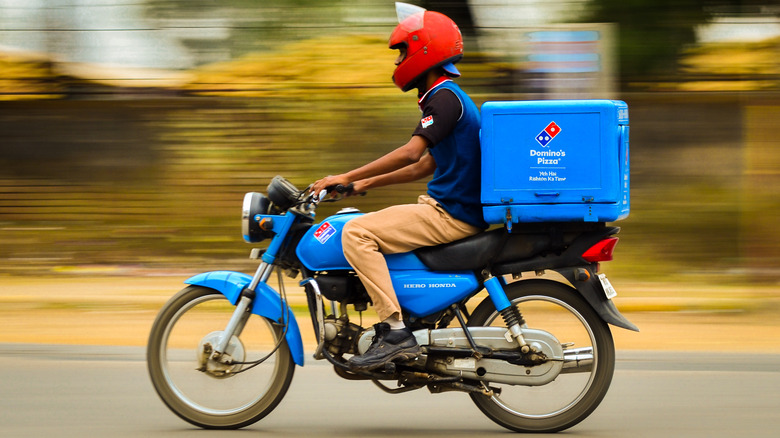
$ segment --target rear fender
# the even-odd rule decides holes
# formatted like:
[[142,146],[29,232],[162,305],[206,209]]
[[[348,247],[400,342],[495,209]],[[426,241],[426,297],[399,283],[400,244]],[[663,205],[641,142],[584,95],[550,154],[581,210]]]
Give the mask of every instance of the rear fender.
[[[555,271],[561,274],[570,283],[571,283],[605,322],[618,327],[634,331],[639,331],[638,327],[622,315],[617,308],[612,300],[607,298],[603,288],[597,277],[597,273],[590,267],[573,267],[571,268],[555,269]],[[576,273],[577,269],[587,269],[589,275],[587,280],[577,280]]]
[[[253,302],[252,313],[269,319],[274,322],[282,324],[288,323],[285,337],[294,361],[298,366],[303,366],[303,346],[301,332],[292,312],[288,307],[286,316],[282,315],[283,302],[279,294],[265,283],[259,283],[256,289],[256,295]],[[251,282],[252,277],[246,274],[232,271],[214,271],[196,275],[186,280],[184,283],[209,288],[219,291],[235,306],[238,301],[244,288]]]

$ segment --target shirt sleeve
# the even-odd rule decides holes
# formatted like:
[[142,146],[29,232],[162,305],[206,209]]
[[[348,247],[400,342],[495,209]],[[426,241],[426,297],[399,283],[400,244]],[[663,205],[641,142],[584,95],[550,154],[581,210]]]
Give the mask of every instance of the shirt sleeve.
[[422,117],[413,134],[421,136],[428,140],[432,148],[453,132],[462,113],[462,106],[457,96],[451,91],[446,88],[438,91],[428,98],[424,104]]

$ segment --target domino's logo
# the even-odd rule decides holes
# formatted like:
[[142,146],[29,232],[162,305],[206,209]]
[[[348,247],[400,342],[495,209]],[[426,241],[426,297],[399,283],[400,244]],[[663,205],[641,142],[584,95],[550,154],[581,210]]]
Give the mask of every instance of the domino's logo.
[[327,222],[325,222],[315,231],[314,236],[321,244],[325,244],[332,236],[336,234],[337,230],[332,225]]
[[553,120],[536,136],[536,141],[543,147],[545,147],[560,133],[561,129]]

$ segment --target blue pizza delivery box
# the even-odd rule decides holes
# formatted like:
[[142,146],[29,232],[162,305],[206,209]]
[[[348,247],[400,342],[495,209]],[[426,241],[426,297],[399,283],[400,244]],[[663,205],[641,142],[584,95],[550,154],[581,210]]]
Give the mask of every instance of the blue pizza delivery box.
[[481,131],[480,136],[482,161],[481,199],[485,221],[494,224],[507,224],[529,222],[609,222],[627,218],[630,208],[629,185],[629,142],[628,107],[623,101],[603,100],[553,100],[549,101],[525,101],[485,102],[481,109]]

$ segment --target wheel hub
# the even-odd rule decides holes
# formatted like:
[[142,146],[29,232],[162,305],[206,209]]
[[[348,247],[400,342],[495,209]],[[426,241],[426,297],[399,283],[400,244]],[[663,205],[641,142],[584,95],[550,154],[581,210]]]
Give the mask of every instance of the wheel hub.
[[234,362],[243,362],[245,359],[245,351],[243,345],[238,337],[232,336],[225,350],[222,354],[215,357],[214,352],[214,346],[218,345],[223,333],[222,331],[214,331],[205,336],[200,342],[197,349],[198,370],[214,378],[224,378],[233,376],[243,366]]

